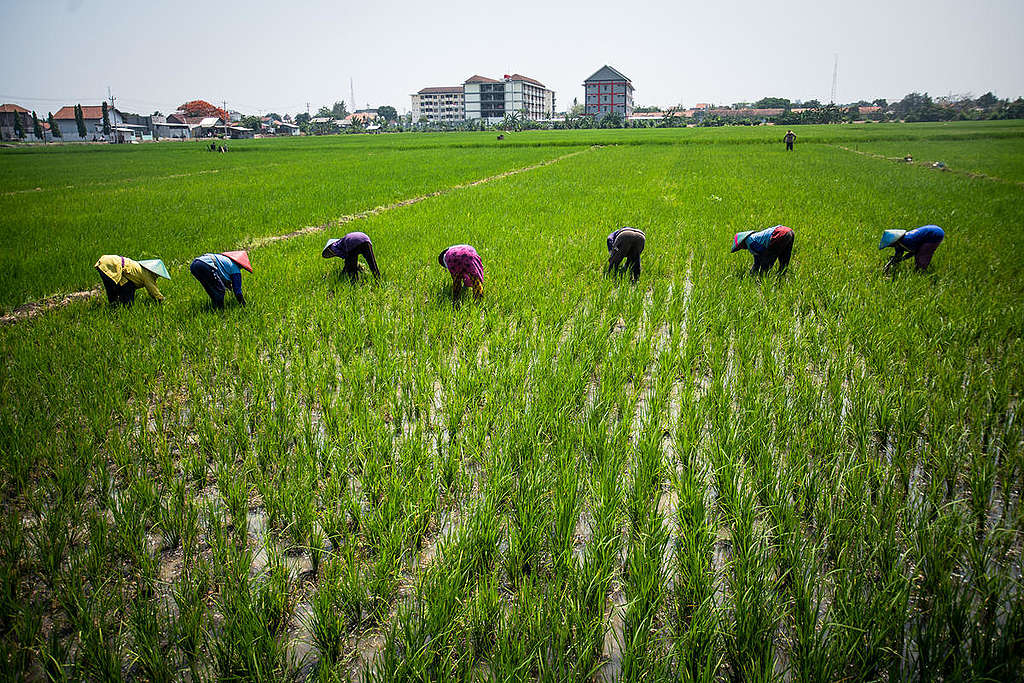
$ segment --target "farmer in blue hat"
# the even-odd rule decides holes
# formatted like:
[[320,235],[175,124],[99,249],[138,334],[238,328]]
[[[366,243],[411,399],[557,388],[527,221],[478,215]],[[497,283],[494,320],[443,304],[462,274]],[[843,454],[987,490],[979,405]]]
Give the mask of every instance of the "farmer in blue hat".
[[136,289],[145,288],[149,295],[158,302],[164,299],[156,284],[158,277],[170,278],[166,268],[161,260],[157,259],[138,261],[118,255],[102,255],[94,265],[99,273],[107,295],[108,301],[111,305],[122,304],[128,306],[133,305]]
[[344,259],[344,267],[342,272],[353,277],[357,275],[360,270],[358,263],[358,257],[362,255],[374,277],[379,279],[380,273],[375,258],[370,238],[364,232],[350,232],[341,238],[329,239],[322,252],[324,258],[338,257]]
[[641,271],[640,257],[645,247],[645,234],[639,230],[628,226],[618,229],[607,236],[607,246],[609,253],[609,259],[606,274],[618,274],[628,269],[631,274],[631,280],[634,282],[638,281]]
[[210,298],[214,309],[223,309],[226,287],[230,286],[238,303],[243,306],[246,304],[241,287],[241,267],[252,273],[252,269],[246,251],[230,251],[221,253],[208,253],[194,259],[190,265],[190,272],[200,283]]
[[734,237],[733,253],[745,248],[753,254],[753,265],[750,272],[752,275],[765,273],[778,261],[780,274],[785,272],[790,261],[794,240],[794,233],[792,229],[783,225],[778,225],[759,231],[747,231],[736,233]]
[[883,269],[888,272],[900,262],[914,256],[917,270],[921,271],[926,269],[930,263],[935,251],[944,239],[944,230],[937,225],[926,225],[910,231],[897,229],[884,231],[879,249],[894,247],[895,252]]

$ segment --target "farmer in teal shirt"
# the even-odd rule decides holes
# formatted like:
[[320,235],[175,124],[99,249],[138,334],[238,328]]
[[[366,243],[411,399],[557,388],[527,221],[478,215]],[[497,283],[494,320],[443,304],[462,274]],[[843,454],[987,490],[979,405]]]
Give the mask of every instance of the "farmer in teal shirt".
[[734,237],[733,253],[742,249],[748,249],[753,255],[754,261],[750,272],[752,275],[765,273],[778,261],[780,274],[785,272],[790,261],[794,240],[794,232],[790,227],[778,225],[759,231],[748,231],[736,233]]
[[934,253],[944,238],[944,230],[937,225],[926,225],[910,231],[902,230],[885,230],[879,248],[894,247],[895,253],[885,265],[884,269],[887,273],[900,262],[914,256],[916,269],[920,271],[925,270],[929,265]]
[[200,283],[210,298],[214,308],[223,309],[227,285],[231,287],[235,297],[239,304],[244,306],[246,302],[242,294],[240,268],[253,272],[246,251],[230,251],[221,253],[208,253],[194,259],[190,266],[190,272]]

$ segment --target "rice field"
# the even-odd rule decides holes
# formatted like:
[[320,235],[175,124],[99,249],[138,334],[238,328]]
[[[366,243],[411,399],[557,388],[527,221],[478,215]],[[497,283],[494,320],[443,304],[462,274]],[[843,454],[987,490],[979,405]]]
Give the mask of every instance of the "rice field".
[[[221,156],[184,145],[0,151],[1,307],[99,284],[92,264],[100,253],[163,257],[172,271],[161,306],[141,294],[130,310],[92,298],[0,327],[0,657],[8,677],[40,680],[669,680],[706,681],[1016,680],[1021,675],[1024,640],[1022,581],[1024,434],[1017,412],[1024,378],[1024,261],[1016,247],[1022,223],[1024,125],[998,124],[807,126],[788,155],[773,128],[586,131],[508,134],[503,147],[489,133],[253,141]],[[248,245],[255,272],[242,274],[247,306],[216,313],[185,267],[193,255]],[[947,234],[927,273],[882,274],[881,230],[938,223]],[[749,278],[750,254],[730,254],[732,233],[782,223],[794,229],[797,241],[788,275]],[[319,250],[351,229],[369,233],[384,278],[349,281]],[[437,253],[457,243],[473,244],[483,258],[487,296],[454,301]],[[623,224],[642,228],[648,236],[640,282],[604,278],[606,234]],[[856,154],[908,145],[935,150],[951,172]],[[994,151],[965,164],[967,144]]]

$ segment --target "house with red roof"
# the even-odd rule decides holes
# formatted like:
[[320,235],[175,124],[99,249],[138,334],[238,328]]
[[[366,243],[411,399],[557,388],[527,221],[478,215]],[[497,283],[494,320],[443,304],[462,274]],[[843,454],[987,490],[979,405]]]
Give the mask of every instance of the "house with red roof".
[[21,128],[26,137],[33,136],[33,130],[31,112],[28,110],[16,104],[2,104],[0,107],[0,140],[12,140],[16,138],[16,131],[15,118],[20,119],[21,124]]
[[75,118],[75,107],[70,105],[63,107],[54,114],[54,119],[65,141],[110,140],[135,136],[134,129],[126,126],[121,113],[115,108],[108,108],[108,116],[110,128],[110,133],[105,135],[103,127],[102,105],[81,107],[86,130],[85,136],[80,137]]

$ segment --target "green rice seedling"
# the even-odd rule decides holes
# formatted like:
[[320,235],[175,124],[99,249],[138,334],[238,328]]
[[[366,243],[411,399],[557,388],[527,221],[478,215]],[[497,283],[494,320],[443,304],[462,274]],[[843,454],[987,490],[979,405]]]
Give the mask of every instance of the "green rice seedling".
[[170,650],[171,642],[165,638],[171,632],[169,620],[157,601],[140,595],[132,603],[130,621],[131,626],[132,642],[128,655],[132,663],[128,670],[143,678],[152,681],[170,681],[175,679],[173,656]]
[[205,561],[200,557],[185,566],[182,572],[174,581],[171,592],[177,611],[177,615],[173,627],[175,642],[191,663],[197,661],[204,650],[206,639],[206,601],[212,587],[210,573]]

